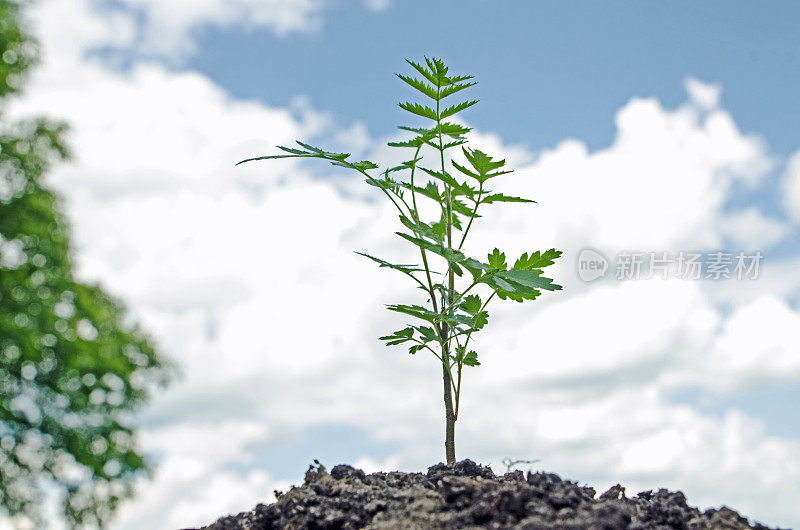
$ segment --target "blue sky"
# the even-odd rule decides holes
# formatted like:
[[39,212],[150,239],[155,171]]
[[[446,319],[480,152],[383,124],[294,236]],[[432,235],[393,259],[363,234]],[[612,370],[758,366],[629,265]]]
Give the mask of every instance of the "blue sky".
[[[408,299],[402,284],[352,254],[357,248],[403,261],[405,248],[386,237],[397,229],[394,213],[356,178],[328,166],[291,162],[233,167],[233,162],[303,138],[353,151],[386,165],[395,159],[382,144],[410,121],[395,104],[413,95],[392,73],[409,71],[403,58],[443,57],[454,72],[474,74],[479,84],[468,94],[482,102],[465,113],[473,144],[508,159],[518,171],[503,184],[540,204],[488,215],[473,237],[476,254],[500,245],[510,253],[558,247],[566,252],[555,273],[565,291],[527,305],[497,305],[479,352],[483,364],[471,375],[458,430],[459,455],[495,465],[504,457],[541,459],[541,467],[600,488],[620,482],[637,491],[664,486],[685,491],[692,503],[705,507],[725,503],[773,525],[800,526],[800,420],[795,406],[800,390],[800,162],[798,80],[800,5],[788,2],[460,2],[305,0],[92,1],[41,0],[30,20],[43,45],[43,63],[13,113],[57,115],[69,121],[75,160],[51,173],[73,227],[77,271],[123,298],[163,351],[183,365],[184,377],[140,413],[141,443],[160,465],[138,499],[123,508],[117,529],[172,528],[204,524],[223,513],[245,510],[298,480],[313,457],[330,466],[345,461],[372,470],[421,470],[441,459],[441,374],[430,360],[387,349],[375,339],[400,323],[381,304]],[[764,250],[764,275],[755,281],[580,281],[575,256],[587,245],[612,256],[620,250],[665,251]]]
[[405,71],[404,57],[416,60],[424,55],[444,57],[455,71],[477,74],[479,84],[472,93],[482,103],[470,112],[470,119],[481,129],[501,131],[508,140],[538,151],[571,136],[581,138],[592,148],[604,147],[614,138],[613,115],[631,96],[656,96],[667,106],[677,105],[684,97],[682,80],[689,75],[725,86],[721,102],[735,115],[742,130],[764,135],[777,156],[786,156],[796,148],[795,124],[800,117],[800,34],[796,31],[800,8],[795,2],[770,2],[769,7],[745,1],[676,2],[495,2],[468,0],[458,3],[409,0],[377,13],[340,4],[330,8],[323,27],[316,33],[280,37],[264,31],[208,27],[198,30],[200,52],[187,59],[186,67],[204,72],[239,97],[256,98],[272,104],[285,105],[297,94],[308,94],[316,107],[332,111],[339,122],[364,120],[373,134],[384,135],[405,115],[392,105],[409,93],[391,73]]

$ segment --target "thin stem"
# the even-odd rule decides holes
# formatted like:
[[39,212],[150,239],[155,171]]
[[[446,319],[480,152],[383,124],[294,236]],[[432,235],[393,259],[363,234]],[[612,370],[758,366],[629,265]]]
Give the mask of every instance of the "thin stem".
[[431,348],[425,343],[416,338],[412,338],[411,340],[427,349],[441,362],[443,362],[443,361],[439,354],[435,353],[437,352]]
[[[430,295],[434,312],[439,313],[438,309],[429,266],[425,249],[420,248],[421,255],[425,271],[428,284],[427,289]],[[416,166],[416,163],[412,164],[410,180],[411,187],[413,208],[412,217],[415,222],[419,222],[419,216],[416,201],[416,196],[414,184],[414,178]],[[412,160],[416,160],[421,149],[421,144],[417,149]],[[438,331],[441,337],[441,331],[438,325],[436,325]]]
[[[463,363],[459,361],[458,366],[458,381],[457,388],[455,392],[455,416],[457,420],[458,415],[460,400],[460,391],[461,387],[462,371]],[[467,333],[467,337],[463,346],[465,354],[469,342],[474,329],[472,329]],[[484,311],[487,306],[496,293],[495,290],[484,303],[480,309],[480,311]]]
[[[480,311],[484,311],[486,307],[487,307],[489,303],[496,294],[495,290],[484,303],[481,308]],[[467,337],[465,341],[464,348],[466,349],[467,346],[471,337],[473,330],[471,330],[467,335]]]
[[[401,215],[406,215],[403,211],[387,189],[382,186],[379,181],[364,171],[362,170],[357,170],[367,177],[367,179],[373,183],[377,187],[383,191],[389,199],[390,199]],[[406,207],[410,211],[411,210],[405,202],[398,196],[400,200]]]
[[480,203],[481,196],[483,192],[483,183],[481,181],[478,196],[478,198],[467,226],[462,236],[458,249],[459,251],[462,248],[468,233],[474,220],[478,207]]
[[454,413],[457,421],[459,410],[460,398],[460,394],[462,375],[462,371],[463,363],[459,362],[458,365],[458,379],[457,388],[455,392],[455,409]]
[[[415,190],[414,183],[414,177],[416,166],[416,161],[412,165],[410,178],[412,201],[413,206],[415,215],[414,221],[418,222],[419,221]],[[422,145],[420,145],[417,149],[414,155],[413,160],[417,160],[417,158],[421,149]]]

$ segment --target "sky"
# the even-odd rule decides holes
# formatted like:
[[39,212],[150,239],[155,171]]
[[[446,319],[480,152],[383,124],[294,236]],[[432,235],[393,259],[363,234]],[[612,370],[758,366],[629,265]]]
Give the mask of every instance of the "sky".
[[[410,288],[351,252],[358,249],[401,261],[414,255],[391,233],[399,228],[393,209],[355,175],[328,165],[283,161],[233,167],[235,162],[301,139],[387,165],[403,159],[385,143],[402,137],[395,125],[417,124],[395,105],[413,95],[392,73],[410,73],[404,58],[442,57],[456,72],[476,75],[479,104],[463,114],[472,145],[507,160],[516,172],[502,179],[503,192],[533,197],[538,205],[497,208],[482,218],[467,251],[479,257],[498,245],[510,255],[556,247],[565,251],[552,273],[565,290],[526,304],[502,303],[490,308],[490,323],[477,345],[482,365],[468,372],[457,433],[457,454],[503,470],[502,458],[538,459],[536,466],[602,490],[619,482],[633,492],[661,487],[683,490],[698,507],[726,505],[770,525],[800,527],[800,415],[800,181],[798,5],[790,2],[626,2],[586,3],[382,0],[174,0],[41,0],[28,9],[30,27],[42,43],[42,62],[10,115],[44,114],[68,121],[74,160],[54,168],[47,182],[60,192],[72,229],[77,273],[120,297],[161,348],[182,366],[182,377],[140,413],[140,443],[158,464],[155,474],[121,510],[113,529],[191,527],[273,500],[272,492],[298,482],[312,459],[378,470],[422,471],[442,459],[441,377],[435,359],[385,348],[376,338],[406,323],[381,307],[387,303],[418,301]],[[674,267],[649,279],[616,278],[623,256],[637,253],[762,255],[757,278],[680,278]],[[578,257],[591,248],[608,266],[605,277],[585,282]]]

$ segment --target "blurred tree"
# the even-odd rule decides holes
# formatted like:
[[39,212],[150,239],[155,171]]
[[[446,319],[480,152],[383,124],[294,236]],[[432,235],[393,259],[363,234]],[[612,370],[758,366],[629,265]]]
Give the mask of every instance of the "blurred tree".
[[[110,518],[121,499],[131,495],[134,478],[147,473],[149,465],[135,445],[132,411],[146,400],[154,386],[166,383],[172,372],[170,365],[158,356],[144,334],[126,318],[121,305],[96,286],[77,282],[72,273],[67,227],[57,197],[42,183],[42,175],[52,163],[68,157],[61,139],[65,126],[43,118],[10,124],[0,114],[0,508],[20,526],[43,526],[41,504],[49,495],[62,501],[67,523],[71,526],[100,526]],[[36,60],[36,45],[20,26],[18,3],[0,0],[0,101],[3,105],[21,86],[26,71]]]

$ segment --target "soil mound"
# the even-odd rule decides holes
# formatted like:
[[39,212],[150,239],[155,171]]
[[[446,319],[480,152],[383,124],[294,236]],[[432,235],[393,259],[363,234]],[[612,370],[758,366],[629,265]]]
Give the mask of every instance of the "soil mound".
[[348,465],[337,465],[329,472],[317,462],[308,468],[303,485],[279,494],[277,502],[269,505],[260,504],[252,511],[221,518],[202,530],[331,529],[438,529],[601,530],[712,530],[769,529],[759,523],[751,525],[747,519],[727,507],[702,511],[688,505],[684,493],[664,490],[642,492],[631,498],[626,497],[624,488],[617,485],[597,497],[594,489],[561,479],[558,475],[540,472],[524,475],[520,470],[498,477],[488,468],[465,459],[451,467],[441,464],[430,467],[427,474],[395,472],[367,474]]

